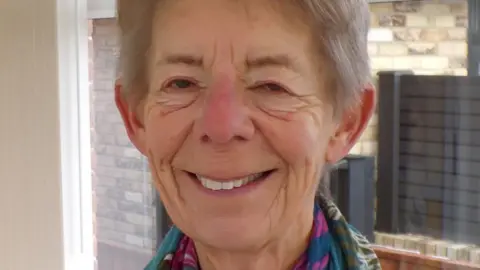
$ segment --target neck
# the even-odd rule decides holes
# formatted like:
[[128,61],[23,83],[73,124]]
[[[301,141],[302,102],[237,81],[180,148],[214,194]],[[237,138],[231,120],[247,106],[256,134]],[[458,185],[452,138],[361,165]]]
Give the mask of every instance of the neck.
[[283,270],[290,270],[301,256],[307,249],[313,224],[313,211],[310,209],[296,218],[296,222],[290,223],[289,227],[279,232],[281,236],[274,240],[270,241],[258,248],[247,251],[227,251],[203,245],[200,243],[195,243],[196,250],[202,270],[218,270],[222,269],[237,270],[242,270],[246,269],[253,270],[276,269]]

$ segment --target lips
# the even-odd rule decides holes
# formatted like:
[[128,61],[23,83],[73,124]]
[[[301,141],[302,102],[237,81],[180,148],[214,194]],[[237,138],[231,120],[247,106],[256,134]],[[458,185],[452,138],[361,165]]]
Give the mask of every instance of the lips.
[[253,182],[266,178],[269,174],[273,172],[272,170],[251,174],[247,176],[239,178],[226,180],[224,179],[221,180],[203,176],[198,174],[189,173],[191,177],[192,177],[199,181],[204,188],[214,191],[228,190],[232,190],[238,188],[240,188]]

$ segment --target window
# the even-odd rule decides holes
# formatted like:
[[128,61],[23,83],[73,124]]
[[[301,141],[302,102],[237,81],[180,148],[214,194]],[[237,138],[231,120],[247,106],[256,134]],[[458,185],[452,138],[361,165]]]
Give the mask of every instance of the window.
[[91,81],[90,82],[90,117],[92,149],[92,177],[93,181],[95,241],[98,270],[122,270],[143,269],[153,256],[156,246],[156,222],[155,191],[151,184],[147,161],[134,147],[130,142],[114,102],[114,84],[116,77],[118,50],[116,24],[115,18],[109,19],[94,19],[89,22],[90,36],[89,40]]
[[377,156],[377,185],[375,239],[377,244],[421,254],[428,258],[438,257],[451,261],[480,265],[480,155],[480,90],[480,77],[467,77],[468,39],[468,2],[463,0],[440,1],[407,1],[391,3],[371,3],[371,29],[369,47],[374,74],[377,78],[380,97],[377,116],[373,120],[370,127],[352,152],[360,154]]

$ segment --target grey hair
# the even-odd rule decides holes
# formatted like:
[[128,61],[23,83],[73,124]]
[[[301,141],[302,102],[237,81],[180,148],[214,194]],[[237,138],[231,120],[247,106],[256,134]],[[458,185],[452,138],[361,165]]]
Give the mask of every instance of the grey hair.
[[[335,105],[343,107],[347,106],[357,99],[365,85],[371,83],[371,73],[367,46],[368,41],[367,37],[370,23],[370,13],[366,0],[289,0],[306,14],[314,36],[313,36],[324,64],[328,69],[328,75],[331,80],[331,88]],[[148,88],[147,58],[152,38],[153,21],[158,5],[167,0],[143,0],[139,1],[125,0],[117,0],[118,23],[120,30],[120,57],[118,66],[125,95],[141,98],[146,92]]]

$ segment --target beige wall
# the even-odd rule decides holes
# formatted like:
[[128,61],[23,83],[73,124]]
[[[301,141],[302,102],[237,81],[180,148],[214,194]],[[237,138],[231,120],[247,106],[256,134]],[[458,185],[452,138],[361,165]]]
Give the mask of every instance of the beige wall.
[[[77,257],[81,252],[71,239],[63,237],[81,226],[80,221],[68,220],[68,216],[73,215],[71,210],[79,198],[71,196],[63,203],[62,198],[63,192],[75,179],[63,178],[62,161],[66,161],[60,153],[68,148],[61,148],[61,140],[67,138],[60,135],[65,126],[61,126],[60,103],[65,104],[66,100],[61,100],[60,82],[68,83],[71,78],[72,85],[63,85],[62,90],[73,90],[72,94],[76,97],[76,54],[76,29],[80,29],[76,20],[75,0],[0,0],[0,270],[29,270],[33,269],[48,270],[90,270],[86,266],[92,257]],[[59,49],[71,54],[62,55],[66,58],[59,59]],[[62,11],[62,24],[57,16],[57,9]],[[77,145],[67,145],[69,150],[75,149]],[[68,73],[66,68],[73,66],[72,73]],[[89,249],[89,243],[85,241],[85,250]],[[66,227],[62,226],[67,220],[71,222]],[[69,76],[60,76],[60,71]],[[75,237],[82,237],[79,233]]]
[[43,0],[40,6],[36,1],[3,0],[0,5],[0,124],[0,214],[0,269],[5,270],[16,270],[41,269],[58,270],[63,268],[62,230],[60,168],[59,122],[57,73],[56,26],[56,6],[54,0]]

